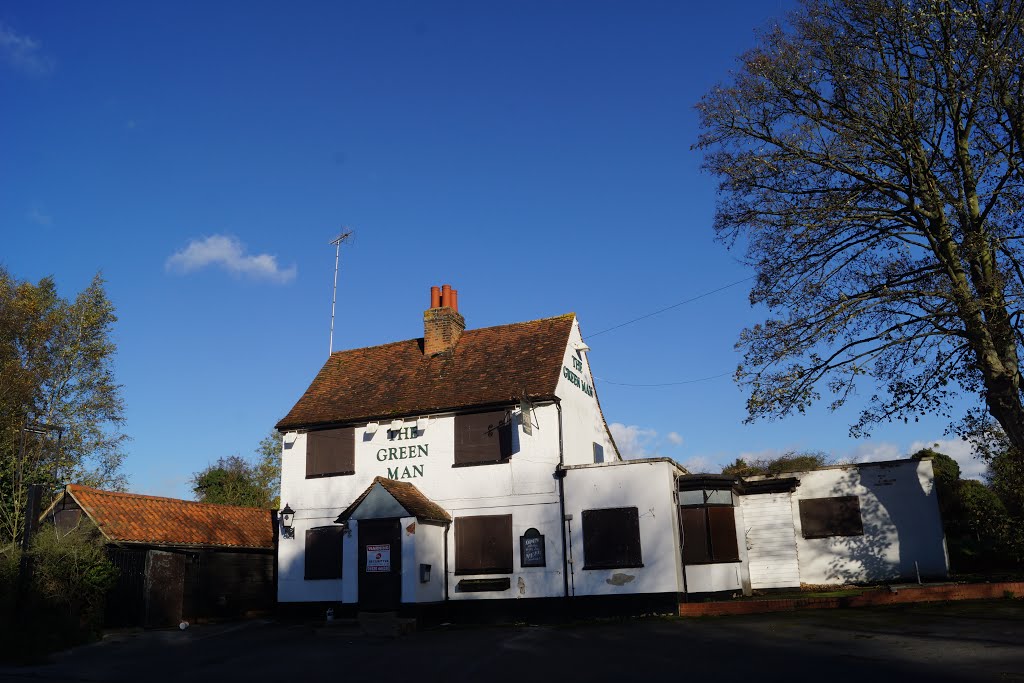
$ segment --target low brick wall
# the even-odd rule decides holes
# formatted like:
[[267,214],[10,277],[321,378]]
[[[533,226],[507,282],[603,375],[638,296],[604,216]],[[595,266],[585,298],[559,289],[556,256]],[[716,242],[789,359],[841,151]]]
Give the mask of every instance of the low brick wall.
[[724,602],[680,603],[679,616],[716,616],[750,614],[809,609],[828,609],[844,607],[860,607],[923,602],[934,602],[1004,598],[1009,592],[1018,597],[1024,597],[1024,582],[1003,582],[984,584],[947,584],[931,586],[900,587],[894,592],[887,588],[869,590],[859,595],[840,597],[740,600]]

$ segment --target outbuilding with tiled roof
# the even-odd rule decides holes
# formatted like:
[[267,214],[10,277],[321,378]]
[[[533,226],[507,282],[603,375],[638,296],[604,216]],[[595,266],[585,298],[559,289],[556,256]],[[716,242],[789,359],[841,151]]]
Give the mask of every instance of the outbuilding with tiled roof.
[[177,625],[180,621],[220,618],[273,609],[275,581],[276,512],[264,509],[212,504],[132,493],[108,491],[70,483],[43,515],[60,535],[83,526],[94,529],[107,543],[108,554],[119,570],[118,581],[109,598],[106,619],[109,626],[141,625],[152,626]]

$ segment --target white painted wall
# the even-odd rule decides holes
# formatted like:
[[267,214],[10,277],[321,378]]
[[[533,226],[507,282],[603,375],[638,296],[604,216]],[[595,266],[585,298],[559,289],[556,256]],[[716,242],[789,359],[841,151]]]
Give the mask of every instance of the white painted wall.
[[[578,321],[574,320],[569,337],[569,342],[563,359],[562,372],[555,393],[561,399],[565,448],[565,465],[589,464],[594,462],[594,443],[600,444],[604,450],[605,463],[619,459],[614,443],[610,438],[600,409],[588,358],[593,351],[576,351],[576,345],[582,343]],[[580,387],[570,378],[571,374],[580,379]],[[593,395],[588,394],[582,387],[591,387]]]
[[[824,584],[872,581],[914,577],[916,560],[924,577],[945,577],[948,572],[944,535],[934,485],[934,475],[930,460],[905,460],[883,463],[873,463],[830,468],[787,475],[799,477],[800,483],[793,495],[792,516],[796,539],[801,583]],[[798,500],[857,494],[860,503],[865,535],[816,539],[803,539]]]
[[[461,591],[458,585],[460,580],[499,578],[492,574],[468,574],[456,575],[456,555],[454,523],[449,534],[449,599],[454,601],[461,600],[540,598],[560,597],[564,595],[563,569],[559,520],[560,516],[557,500],[524,504],[520,501],[510,501],[507,497],[502,505],[502,499],[462,504],[448,509],[456,522],[459,516],[493,515],[512,514],[513,554],[513,573],[509,575],[511,586],[509,590],[475,592]],[[545,536],[546,567],[521,567],[520,538],[528,528],[535,528]]]
[[[557,506],[557,484],[553,474],[558,463],[558,413],[554,404],[540,405],[534,412],[535,428],[532,435],[526,435],[518,421],[514,437],[518,449],[508,463],[470,467],[454,467],[454,415],[434,415],[424,432],[411,439],[388,440],[388,424],[383,424],[373,433],[366,432],[364,424],[356,428],[355,475],[305,479],[306,434],[298,434],[293,443],[286,445],[283,455],[281,500],[295,510],[295,539],[281,539],[279,547],[279,600],[283,602],[340,600],[340,581],[303,581],[304,531],[308,528],[333,524],[337,516],[378,477],[397,473],[399,479],[414,484],[424,494],[452,513],[469,509],[515,508],[514,524],[536,527],[548,536],[557,535],[558,526],[548,531],[538,525],[547,523],[545,515],[534,512],[537,506]],[[355,530],[346,538],[345,559],[356,552]],[[356,600],[354,589],[345,588],[345,602]],[[358,573],[354,571],[341,580],[355,585]],[[444,577],[443,560],[436,569],[438,578]],[[415,419],[409,418],[403,425],[415,427]],[[407,458],[410,445],[417,457]],[[560,555],[553,559],[560,565]]]
[[715,563],[714,564],[686,565],[686,588],[689,593],[698,593],[728,591],[742,591],[742,563]]
[[799,587],[800,576],[793,516],[793,506],[790,492],[742,496],[738,497],[743,513],[744,525],[737,528],[742,530],[740,537],[741,545],[745,536],[751,584],[752,589]]
[[[573,514],[571,543],[573,561],[572,580],[575,596],[649,593],[682,592],[682,575],[677,516],[674,497],[676,467],[671,462],[659,461],[628,461],[611,464],[572,467],[566,472],[565,483],[566,514]],[[638,510],[643,568],[583,569],[585,564],[582,514],[584,510],[636,506]]]
[[[410,592],[403,591],[403,601],[408,602],[407,595],[412,595],[415,603],[430,603],[443,601],[444,595],[445,568],[444,563],[444,548],[446,529],[441,525],[417,523],[415,529],[415,543],[411,544],[415,549],[414,564],[410,565],[413,570],[414,591]],[[431,577],[429,583],[421,583],[419,576],[419,564],[431,564]]]

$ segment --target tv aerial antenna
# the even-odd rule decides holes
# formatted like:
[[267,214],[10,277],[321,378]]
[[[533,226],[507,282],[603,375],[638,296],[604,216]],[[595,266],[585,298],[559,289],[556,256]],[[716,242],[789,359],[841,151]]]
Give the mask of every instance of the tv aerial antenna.
[[334,282],[332,296],[331,319],[329,345],[329,355],[333,354],[333,337],[335,317],[336,296],[338,275],[340,256],[340,247],[343,242],[349,242],[354,232],[342,225],[342,231],[338,236],[328,243],[336,247],[336,253],[334,273]]

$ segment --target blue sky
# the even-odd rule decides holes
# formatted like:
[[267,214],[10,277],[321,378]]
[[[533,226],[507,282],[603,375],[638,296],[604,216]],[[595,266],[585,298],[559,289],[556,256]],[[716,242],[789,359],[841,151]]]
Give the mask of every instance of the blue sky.
[[[577,312],[585,336],[751,275],[712,235],[715,181],[700,172],[694,105],[755,41],[755,29],[787,11],[791,2],[724,1],[713,3],[644,2],[517,3],[5,3],[0,9],[0,214],[5,241],[0,260],[17,277],[35,280],[52,273],[69,297],[101,270],[118,311],[116,372],[127,404],[128,472],[136,491],[187,497],[189,475],[225,454],[247,454],[298,398],[327,355],[334,251],[327,243],[345,224],[356,236],[343,250],[334,348],[351,348],[420,336],[430,285],[453,284],[470,328]],[[937,440],[977,474],[962,443],[944,441],[942,421],[886,426],[866,441],[847,438],[857,408],[835,415],[821,409],[779,422],[744,425],[744,396],[729,377],[663,387],[625,386],[690,381],[732,372],[740,358],[733,347],[741,329],[759,319],[741,285],[591,339],[591,361],[605,414],[628,455],[668,455],[696,470],[715,470],[740,455],[768,455],[790,448],[827,450],[837,459],[890,458]]]

